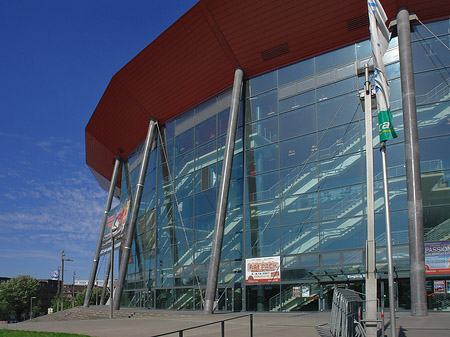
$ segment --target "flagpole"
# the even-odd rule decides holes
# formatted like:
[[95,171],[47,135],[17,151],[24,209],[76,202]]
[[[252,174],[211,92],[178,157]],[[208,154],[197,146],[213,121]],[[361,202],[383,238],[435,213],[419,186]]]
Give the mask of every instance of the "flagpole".
[[391,227],[390,216],[389,195],[388,180],[387,171],[386,150],[385,141],[382,141],[380,150],[382,157],[382,166],[383,176],[384,196],[385,209],[386,229],[386,243],[388,266],[388,275],[389,297],[390,314],[391,318],[390,326],[391,330],[391,337],[396,337],[397,333],[395,311],[394,287],[393,270],[392,246]]

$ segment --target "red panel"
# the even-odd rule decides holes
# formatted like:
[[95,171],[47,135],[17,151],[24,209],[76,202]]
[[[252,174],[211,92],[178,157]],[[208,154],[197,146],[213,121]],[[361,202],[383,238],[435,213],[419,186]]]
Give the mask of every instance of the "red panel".
[[[197,4],[134,58],[113,77],[91,118],[86,128],[86,163],[107,179],[111,178],[113,161],[116,155],[127,156],[145,137],[150,116],[163,123],[232,85],[236,63],[242,67],[247,78],[367,38],[369,34],[368,27],[362,27],[348,32],[347,21],[368,15],[366,2],[361,0],[343,0],[339,2],[308,0],[299,1],[287,0],[260,0],[256,1],[228,0],[202,0]],[[389,18],[394,18],[399,8],[406,6],[423,21],[450,16],[450,2],[439,0],[381,0]],[[288,53],[267,61],[263,60],[261,53],[267,50],[288,43]]]

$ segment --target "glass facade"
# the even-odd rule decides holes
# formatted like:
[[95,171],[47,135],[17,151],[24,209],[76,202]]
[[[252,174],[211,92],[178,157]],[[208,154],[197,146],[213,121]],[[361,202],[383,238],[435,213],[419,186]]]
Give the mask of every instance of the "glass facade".
[[[356,71],[371,59],[370,41],[362,41],[247,80],[240,107],[219,277],[219,310],[263,310],[267,311],[324,310],[330,307],[332,284],[343,284],[358,289],[362,287],[365,268],[366,213],[365,196],[365,141],[364,116],[359,96],[364,81]],[[230,88],[159,127],[156,147],[151,153],[126,280],[123,305],[167,309],[201,309],[206,283],[231,96]],[[449,241],[450,235],[450,52],[424,28],[416,26],[412,35],[416,87],[425,235],[425,242]],[[407,308],[409,287],[404,281],[409,276],[408,223],[399,61],[397,41],[394,37],[385,56],[386,69],[391,90],[391,109],[399,138],[388,142],[387,151],[394,261],[399,290],[398,305]],[[386,243],[382,178],[377,123],[374,117],[372,137],[374,141],[375,224],[377,253],[377,268],[380,280],[387,279]],[[267,284],[245,284],[245,259],[272,256],[281,256],[281,282]],[[137,147],[122,172],[122,200],[132,199],[140,164],[141,147]],[[449,46],[449,20],[442,20],[428,26]],[[293,297],[293,287],[308,286],[310,297]],[[450,294],[442,294],[442,302],[449,303]],[[430,308],[436,307],[437,296],[433,296]],[[450,280],[450,275],[443,275],[439,279]]]

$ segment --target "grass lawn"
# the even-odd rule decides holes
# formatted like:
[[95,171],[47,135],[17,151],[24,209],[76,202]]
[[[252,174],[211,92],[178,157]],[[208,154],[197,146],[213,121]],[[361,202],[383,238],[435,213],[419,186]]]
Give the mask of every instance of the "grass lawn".
[[87,335],[73,334],[64,333],[46,332],[26,331],[18,330],[14,330],[0,329],[0,336],[3,337],[3,336],[8,337],[88,337]]

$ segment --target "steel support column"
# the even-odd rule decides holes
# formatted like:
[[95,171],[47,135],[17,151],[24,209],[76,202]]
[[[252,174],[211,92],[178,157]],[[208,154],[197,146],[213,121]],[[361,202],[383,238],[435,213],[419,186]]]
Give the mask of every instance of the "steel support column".
[[240,100],[241,92],[242,94],[243,72],[239,67],[235,72],[231,101],[230,111],[227,132],[222,170],[222,175],[220,183],[213,237],[209,266],[205,299],[204,314],[212,314],[214,309],[214,302],[218,281],[218,276],[221,254],[226,213],[227,207],[229,187],[231,176],[232,165],[234,152],[235,140]]
[[90,275],[85,298],[84,303],[84,307],[88,307],[94,284],[97,271],[100,254],[102,242],[104,234],[109,211],[110,211],[115,188],[120,169],[121,159],[120,157],[116,157],[114,168],[109,189],[106,203],[99,234]]
[[105,301],[107,285],[109,281],[109,279],[111,268],[111,255],[110,255],[108,260],[108,264],[106,270],[105,276],[103,284],[102,292],[100,301],[100,305],[103,305]]
[[[134,233],[136,226],[140,204],[145,181],[151,149],[151,145],[154,137],[156,122],[152,119],[149,124],[148,131],[143,150],[142,161],[136,186],[136,191],[134,195],[134,199],[124,244],[123,245],[123,252],[120,260],[118,280],[116,290],[116,295],[114,303],[114,310],[120,310],[120,303],[124,286],[125,278],[129,260]],[[110,278],[114,278],[112,274]]]
[[424,249],[423,211],[421,187],[420,161],[419,150],[417,120],[415,89],[414,79],[409,12],[405,9],[401,9],[397,15],[397,24],[400,64],[404,133],[406,174],[408,215],[409,243],[410,269],[411,305],[411,315],[416,316],[427,316],[426,285]]

